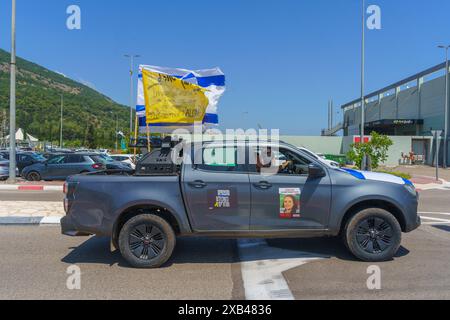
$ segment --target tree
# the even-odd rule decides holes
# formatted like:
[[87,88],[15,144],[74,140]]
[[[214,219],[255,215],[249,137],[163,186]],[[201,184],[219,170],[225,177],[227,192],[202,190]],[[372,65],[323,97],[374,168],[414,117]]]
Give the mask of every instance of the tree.
[[348,159],[356,163],[357,167],[361,167],[362,160],[365,153],[370,157],[372,168],[375,169],[379,167],[379,165],[387,160],[387,153],[389,149],[393,144],[393,142],[388,136],[380,134],[376,132],[372,132],[370,141],[366,143],[353,143],[350,150],[347,154]]
[[86,140],[88,148],[93,149],[97,148],[96,147],[95,142],[95,129],[93,124],[91,123],[89,123],[87,134],[87,136]]

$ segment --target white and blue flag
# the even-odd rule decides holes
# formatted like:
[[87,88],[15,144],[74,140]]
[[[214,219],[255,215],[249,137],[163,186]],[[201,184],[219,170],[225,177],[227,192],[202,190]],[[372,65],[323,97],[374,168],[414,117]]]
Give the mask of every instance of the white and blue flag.
[[[146,132],[146,112],[143,80],[142,73],[143,69],[175,77],[187,82],[195,84],[208,90],[208,95],[209,101],[203,121],[203,126],[204,130],[219,125],[219,119],[217,107],[219,99],[225,91],[225,74],[218,68],[199,70],[191,70],[176,68],[172,68],[144,65],[140,65],[139,69],[137,91],[137,101],[136,110],[139,120],[140,133]],[[153,123],[149,125],[151,133],[169,133],[175,129],[179,128],[183,128],[190,131],[194,128],[192,123]]]

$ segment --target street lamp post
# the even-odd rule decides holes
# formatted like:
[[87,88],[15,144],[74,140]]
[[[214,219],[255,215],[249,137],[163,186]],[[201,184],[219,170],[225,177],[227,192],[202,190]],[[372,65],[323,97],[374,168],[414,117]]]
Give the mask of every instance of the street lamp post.
[[445,46],[441,45],[437,47],[445,50],[446,67],[445,74],[445,105],[444,118],[445,116],[444,123],[444,130],[443,153],[443,168],[447,168],[448,145],[448,134],[449,118],[448,120],[449,114],[449,68],[448,51],[450,47],[450,45]]
[[[364,143],[365,127],[365,99],[364,95],[365,85],[365,32],[365,0],[362,0],[362,26],[361,59],[361,116],[360,143]],[[361,164],[362,168],[360,169],[365,169],[366,165],[366,155],[363,155],[363,159]]]
[[130,137],[131,137],[133,130],[133,112],[132,112],[134,104],[133,97],[133,76],[134,60],[135,58],[139,58],[140,56],[141,55],[131,54],[125,54],[124,56],[130,59],[130,71],[129,69],[130,75],[130,132]]
[[9,170],[9,182],[15,183],[16,179],[16,115],[16,0],[12,0],[12,4],[11,37],[11,53],[10,76],[10,141],[9,145],[10,149]]

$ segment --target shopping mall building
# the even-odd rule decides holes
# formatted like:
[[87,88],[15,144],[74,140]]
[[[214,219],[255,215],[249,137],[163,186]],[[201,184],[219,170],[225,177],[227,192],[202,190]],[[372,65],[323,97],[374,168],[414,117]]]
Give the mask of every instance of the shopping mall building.
[[[438,65],[371,93],[366,96],[365,105],[365,132],[369,134],[373,131],[391,136],[396,144],[392,147],[396,153],[390,160],[390,164],[394,164],[397,156],[400,163],[407,156],[413,155],[413,162],[432,164],[435,158],[435,150],[431,130],[444,130],[445,114],[445,62]],[[348,144],[360,134],[361,116],[361,98],[342,105],[343,117],[343,122],[331,128],[323,130],[323,136],[331,136],[342,130],[344,138],[344,144],[343,149],[348,149]],[[442,153],[440,157],[442,162]]]

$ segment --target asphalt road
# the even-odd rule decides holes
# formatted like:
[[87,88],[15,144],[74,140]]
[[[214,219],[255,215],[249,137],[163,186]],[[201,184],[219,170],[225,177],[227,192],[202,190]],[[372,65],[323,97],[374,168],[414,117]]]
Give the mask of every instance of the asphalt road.
[[[73,238],[60,235],[60,227],[14,226],[0,226],[0,251],[1,255],[0,272],[0,299],[202,299],[200,300],[244,298],[240,278],[240,271],[235,252],[235,241],[227,240],[211,240],[187,238],[179,239],[173,257],[165,267],[159,269],[143,270],[130,268],[117,252],[110,253],[108,239],[93,237]],[[66,282],[69,276],[66,271],[73,263],[81,268],[81,290],[67,290]]]
[[[130,268],[117,252],[110,253],[108,239],[94,237],[72,238],[60,235],[59,227],[17,226],[0,226],[0,299],[224,299],[238,299],[246,297],[242,278],[237,243],[233,240],[194,238],[180,238],[173,256],[164,268],[152,270],[139,270]],[[325,257],[283,272],[284,277],[295,299],[450,299],[450,222],[434,225],[425,225],[411,233],[403,235],[402,247],[393,261],[375,264],[381,269],[381,290],[369,290],[366,285],[367,277],[367,267],[373,264],[356,261],[336,239],[291,239],[269,240],[268,244],[271,248],[284,249],[300,255],[310,254]],[[433,190],[421,192],[420,210],[430,217],[450,219],[441,213],[450,212],[450,191]],[[22,192],[0,192],[0,200],[60,201],[62,195],[58,193]],[[70,290],[66,288],[67,268],[74,264],[81,268],[81,290]],[[281,258],[270,254],[264,257],[267,261]],[[435,211],[440,214],[428,214]]]

